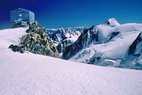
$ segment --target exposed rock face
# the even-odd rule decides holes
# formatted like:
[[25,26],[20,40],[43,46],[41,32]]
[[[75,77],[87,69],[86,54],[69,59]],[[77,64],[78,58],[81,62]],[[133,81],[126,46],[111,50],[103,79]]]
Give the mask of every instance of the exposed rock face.
[[[139,55],[142,53],[142,46],[141,48],[142,44],[142,32],[141,32],[136,39],[129,48],[128,53],[130,55],[138,53],[136,54]],[[140,51],[137,51],[138,50]]]
[[82,32],[77,41],[70,45],[66,47],[63,53],[63,56],[61,56],[65,59],[69,59],[70,58],[77,53],[82,49],[85,47],[89,46],[91,43],[97,43],[99,41],[98,36],[98,31],[93,31],[94,26],[92,26],[92,27],[87,29]]
[[[115,33],[111,32],[110,35],[109,34],[106,38],[104,35],[104,34],[101,29],[102,27],[103,26],[103,27],[107,25],[97,25],[99,26],[93,26],[84,30],[78,38],[73,44],[66,46],[63,52],[62,58],[65,59],[69,59],[75,55],[81,50],[84,48],[90,47],[88,46],[92,44],[97,44],[107,42],[107,41],[112,39],[113,38],[120,33]],[[106,26],[109,27],[111,28],[111,26]]]
[[54,57],[59,57],[58,51],[57,50],[52,41],[46,36],[45,29],[44,29],[38,25],[39,24],[35,22],[35,23],[32,24],[26,32],[27,32],[27,34],[23,36],[19,45],[18,46],[12,45],[8,48],[12,48],[13,51],[17,51],[22,53],[26,51],[33,52],[31,53],[46,55]]
[[142,32],[141,32],[136,39],[129,48],[128,51],[125,56],[120,65],[122,67],[128,68],[126,67],[128,67],[136,69],[142,69]]
[[25,53],[23,52],[25,51],[24,48],[16,45],[14,45],[13,44],[8,47],[10,48],[15,52]]
[[64,40],[57,45],[57,49],[59,53],[62,53],[66,47],[73,43],[71,40],[67,39],[65,40]]

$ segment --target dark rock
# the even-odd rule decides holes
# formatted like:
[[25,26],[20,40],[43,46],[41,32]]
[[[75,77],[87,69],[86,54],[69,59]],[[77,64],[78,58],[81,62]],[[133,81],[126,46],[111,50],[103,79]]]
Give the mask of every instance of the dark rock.
[[124,58],[123,59],[120,64],[121,67],[128,68],[138,69],[142,69],[142,31],[130,46],[127,53],[126,53]]
[[138,43],[142,42],[142,36],[141,38],[142,33],[142,32],[141,32],[136,39],[129,48],[128,52],[129,56],[130,54],[134,54],[135,50],[136,52],[136,47]]
[[24,52],[23,48],[16,45],[10,45],[9,48],[13,50],[15,52],[17,52],[24,53]]
[[91,26],[93,27],[84,30],[81,34],[77,40],[77,41],[70,45],[66,47],[63,53],[63,54],[62,58],[67,59],[68,59],[75,55],[76,54],[82,49],[88,46],[92,43],[96,43],[100,40],[99,39],[98,37],[99,33],[100,32],[96,31],[93,30],[95,26]]
[[121,33],[119,32],[112,32],[110,35],[110,37],[108,41],[109,41],[115,37],[119,34]]
[[69,40],[67,39],[63,41],[57,45],[57,49],[59,53],[62,53],[67,46],[73,43]]
[[21,40],[20,44],[18,46],[14,45],[12,45],[8,48],[11,48],[13,51],[22,52],[28,51],[36,54],[46,55],[54,57],[59,57],[59,54],[56,48],[51,40],[46,36],[45,29],[40,26],[39,26],[37,22],[36,22],[32,24],[31,24],[29,28],[26,32],[28,33],[22,37]]

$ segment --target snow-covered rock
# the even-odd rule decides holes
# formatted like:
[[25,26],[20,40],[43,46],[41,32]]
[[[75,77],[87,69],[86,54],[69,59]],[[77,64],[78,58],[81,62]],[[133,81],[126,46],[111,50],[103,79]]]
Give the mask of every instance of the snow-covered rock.
[[17,45],[13,44],[8,47],[10,48],[15,52],[19,52],[23,53],[27,51],[37,54],[39,54],[55,57],[59,57],[59,54],[54,44],[46,35],[45,31],[39,24],[35,22],[36,23],[31,24],[27,30],[27,32],[26,30],[27,34],[23,36],[22,37],[19,44]]
[[13,52],[9,49],[8,48],[9,45],[14,44],[18,44],[20,40],[20,38],[26,34],[26,28],[14,28],[16,29],[12,29],[0,30],[0,95],[141,95],[142,87],[142,77],[141,75],[142,71],[138,70],[123,69],[117,68],[96,66],[94,65],[83,64],[75,62],[54,58],[47,56],[40,55],[29,53],[27,52],[22,54],[18,52]]
[[55,44],[56,45],[59,52],[62,53],[65,47],[71,44],[76,41],[78,37],[79,37],[81,33],[85,28],[86,27],[75,27],[71,28],[66,28],[52,29],[47,29],[46,32],[48,36]]
[[111,25],[109,26],[114,27],[120,25],[115,18],[112,18],[108,19],[105,23],[105,25]]
[[91,44],[94,43],[98,43],[99,41],[99,36],[98,38],[99,33],[98,35],[99,32],[97,31],[93,31],[94,27],[93,25],[92,27],[84,30],[79,37],[77,41],[70,45],[66,47],[63,53],[63,57],[64,59],[68,59],[76,54],[82,49],[87,47]]
[[128,50],[126,54],[121,63],[121,66],[127,68],[129,68],[142,69],[142,32],[141,32],[131,45]]
[[[65,59],[69,59],[75,61],[91,64],[101,65],[106,66],[114,66],[119,67],[120,64],[129,48],[132,44],[135,39],[136,41],[136,39],[142,30],[142,24],[132,23],[128,23],[126,24],[118,25],[114,27],[107,25],[100,25],[94,26],[88,29],[84,30],[80,36],[79,37],[77,41],[70,45],[66,47],[64,52],[63,53],[63,58]],[[140,56],[138,62],[141,62],[141,58]],[[96,34],[95,35],[95,36],[92,35]]]

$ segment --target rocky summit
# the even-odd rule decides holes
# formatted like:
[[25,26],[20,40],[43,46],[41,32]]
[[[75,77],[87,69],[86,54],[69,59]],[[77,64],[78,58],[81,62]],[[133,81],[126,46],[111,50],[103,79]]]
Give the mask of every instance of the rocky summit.
[[36,22],[34,22],[34,23],[30,25],[28,30],[26,32],[28,33],[22,37],[20,42],[19,45],[13,45],[13,44],[8,47],[10,48],[14,51],[17,52],[15,51],[23,53],[26,51],[33,52],[31,53],[45,55],[55,57],[59,57],[59,54],[53,42],[46,36],[45,29],[42,27]]

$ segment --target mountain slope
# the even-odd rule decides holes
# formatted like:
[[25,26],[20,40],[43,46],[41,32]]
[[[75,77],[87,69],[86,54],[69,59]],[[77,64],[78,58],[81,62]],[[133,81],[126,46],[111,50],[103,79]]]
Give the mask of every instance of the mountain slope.
[[92,28],[86,29],[84,30],[78,38],[78,40],[72,44],[66,47],[63,53],[63,57],[64,59],[68,59],[78,53],[78,51],[79,51],[85,47],[89,45],[93,42],[95,43],[95,40],[97,43],[98,39],[98,32],[94,31],[92,31],[92,30],[94,26],[90,27]]
[[137,69],[141,69],[142,67],[142,31],[138,36],[133,42],[129,48],[125,56],[120,65],[123,67],[127,68],[128,67],[136,68]]
[[24,53],[22,54],[17,52],[13,52],[7,47],[11,44],[15,44],[20,42],[17,41],[24,35],[25,35],[26,28],[16,28],[18,29],[14,29],[0,30],[0,44],[1,42],[0,49],[0,94],[3,95],[57,95],[101,95],[140,95],[142,90],[142,77],[141,75],[142,71],[138,70],[123,69],[117,68],[107,67],[103,67],[92,65],[78,63],[64,60],[50,57],[46,56],[38,55],[30,53]]
[[[75,61],[91,64],[101,65],[106,66],[114,66],[119,67],[120,64],[123,59],[129,48],[133,42],[137,37],[142,30],[142,24],[132,23],[127,23],[129,24],[125,24],[119,25],[121,24],[116,24],[116,26],[114,26],[107,24],[103,24],[95,26],[92,27],[83,31],[77,40],[77,41],[70,45],[66,47],[64,52],[63,53],[63,58],[65,59],[69,59]],[[108,23],[110,23],[115,24],[113,20],[111,19],[110,19],[107,21],[113,21]],[[142,48],[141,45],[140,48]],[[140,54],[142,54],[141,52]],[[130,68],[132,68],[131,66]]]

